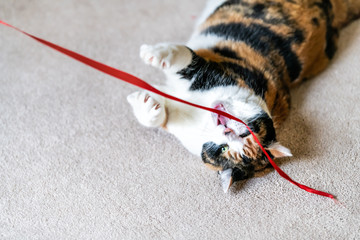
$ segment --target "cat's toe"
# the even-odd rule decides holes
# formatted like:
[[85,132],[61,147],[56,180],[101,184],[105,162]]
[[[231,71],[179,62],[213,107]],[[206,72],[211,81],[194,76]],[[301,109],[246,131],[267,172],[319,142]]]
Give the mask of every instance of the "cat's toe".
[[150,127],[156,127],[161,126],[164,122],[166,118],[166,114],[164,106],[155,99],[148,94],[148,93],[144,91],[142,92],[136,92],[128,96],[127,99],[133,109],[134,114],[140,123],[145,126]]
[[140,48],[140,58],[147,64],[151,64],[153,62],[154,58],[154,54],[152,53],[153,51],[153,47],[149,45],[143,44]]
[[171,67],[172,48],[168,45],[164,44],[161,44],[153,46],[144,44],[140,48],[140,56],[146,64],[162,69],[167,69]]

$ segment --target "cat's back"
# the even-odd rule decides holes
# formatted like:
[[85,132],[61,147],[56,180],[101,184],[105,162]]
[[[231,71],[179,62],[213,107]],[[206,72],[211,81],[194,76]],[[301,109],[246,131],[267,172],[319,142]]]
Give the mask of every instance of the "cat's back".
[[288,84],[299,82],[304,79],[315,75],[326,67],[336,51],[336,42],[338,35],[338,28],[346,22],[346,2],[351,0],[241,0],[220,1],[211,0],[208,5],[199,25],[189,44],[193,49],[210,49],[218,55],[240,61],[244,59],[254,68],[264,71],[269,71],[276,79],[280,79]]

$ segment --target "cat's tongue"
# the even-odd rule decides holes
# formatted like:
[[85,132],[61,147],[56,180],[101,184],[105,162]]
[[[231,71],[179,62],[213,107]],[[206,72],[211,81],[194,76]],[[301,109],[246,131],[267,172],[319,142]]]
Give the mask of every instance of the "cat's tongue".
[[[226,126],[226,122],[227,123],[229,119],[221,115],[218,115],[217,118],[217,123],[218,125],[222,125]],[[219,104],[215,106],[215,109],[218,110],[226,112],[226,111],[224,107],[222,104]]]
[[[230,120],[230,119],[221,115],[217,115],[217,125],[221,125],[225,127],[224,132],[225,135],[232,133],[235,133],[235,131],[227,126]],[[225,108],[222,104],[219,104],[214,107],[217,110],[224,111],[222,112],[227,112]]]

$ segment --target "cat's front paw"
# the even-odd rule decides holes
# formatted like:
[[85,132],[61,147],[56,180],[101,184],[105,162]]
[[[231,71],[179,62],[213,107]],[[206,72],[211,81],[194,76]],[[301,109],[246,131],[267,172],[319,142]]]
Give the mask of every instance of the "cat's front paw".
[[177,71],[185,67],[190,64],[192,59],[192,55],[190,51],[187,47],[181,45],[177,45],[165,43],[161,43],[156,45],[147,45],[145,44],[140,47],[140,56],[146,64],[159,68],[163,70]]
[[147,127],[159,127],[165,123],[166,117],[166,113],[165,109],[164,104],[156,100],[151,96],[150,96],[148,92],[143,91],[139,91],[131,94],[127,97],[128,102],[129,102],[133,109],[134,114],[138,120],[141,124]]

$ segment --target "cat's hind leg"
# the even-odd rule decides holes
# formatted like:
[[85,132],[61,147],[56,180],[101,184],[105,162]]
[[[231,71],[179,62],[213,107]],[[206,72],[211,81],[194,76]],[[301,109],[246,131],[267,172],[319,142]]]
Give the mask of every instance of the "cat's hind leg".
[[165,106],[165,102],[163,98],[159,96],[152,96],[149,92],[145,91],[138,91],[131,94],[127,97],[128,102],[129,102],[133,109],[134,114],[138,121],[143,125],[147,127],[162,127],[166,125],[167,115]]

